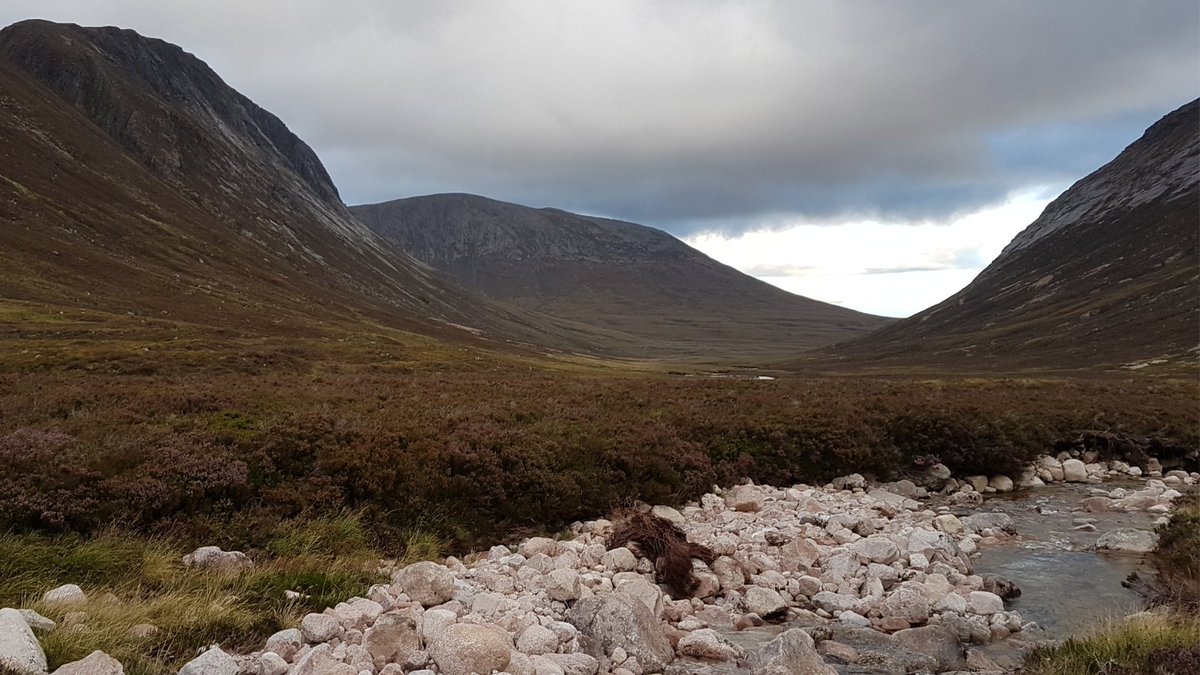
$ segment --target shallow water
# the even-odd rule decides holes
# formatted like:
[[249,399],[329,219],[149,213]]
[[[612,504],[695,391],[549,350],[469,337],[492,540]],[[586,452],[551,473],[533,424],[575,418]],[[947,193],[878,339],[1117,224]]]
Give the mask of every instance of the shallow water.
[[[1137,489],[1145,486],[1142,481],[1115,481],[1102,484],[1058,484],[990,497],[982,506],[966,510],[962,514],[997,511],[1008,513],[1014,520],[1018,537],[1004,543],[981,548],[981,556],[973,561],[976,574],[995,573],[1015,581],[1022,591],[1022,595],[1006,602],[1008,608],[1018,611],[1024,620],[1036,622],[1039,626],[1021,637],[1037,639],[1057,639],[1084,632],[1104,619],[1126,615],[1143,609],[1143,599],[1134,591],[1121,585],[1133,571],[1144,577],[1153,575],[1152,569],[1137,556],[1100,553],[1091,550],[1099,536],[1110,530],[1130,527],[1152,531],[1157,514],[1135,513],[1072,513],[1079,503],[1094,487]],[[1095,519],[1096,532],[1073,530],[1075,516]]]

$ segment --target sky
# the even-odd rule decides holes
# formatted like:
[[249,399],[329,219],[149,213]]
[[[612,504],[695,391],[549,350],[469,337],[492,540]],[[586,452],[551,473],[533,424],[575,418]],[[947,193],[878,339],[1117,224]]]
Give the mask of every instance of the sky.
[[1183,1],[1015,0],[1005,2],[686,0],[294,1],[247,0],[4,0],[0,24],[33,17],[91,25],[118,25],[173,42],[203,59],[231,85],[277,115],[318,152],[348,204],[443,192],[468,192],[534,206],[549,206],[647,224],[670,232],[723,262],[797,293],[883,315],[906,316],[952,295],[972,278],[1062,190],[1113,157],[1159,117],[1200,95],[1200,2]]

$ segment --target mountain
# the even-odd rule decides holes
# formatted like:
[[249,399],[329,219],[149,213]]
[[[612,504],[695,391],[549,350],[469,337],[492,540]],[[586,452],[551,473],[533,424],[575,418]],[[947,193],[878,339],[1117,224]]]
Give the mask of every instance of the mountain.
[[887,320],[788,293],[717,262],[662,231],[632,223],[579,215],[556,209],[537,209],[466,194],[441,194],[352,207],[351,212],[394,246],[496,300],[600,329],[615,331],[646,341],[652,353],[680,355],[730,354],[739,355],[779,355],[830,344],[862,334],[886,324]]
[[1054,369],[1115,368],[1163,370],[1180,366],[1195,368],[1200,346],[1200,101],[1194,101],[1163,117],[1112,161],[1079,181],[1048,205],[1039,218],[1018,235],[971,284],[942,303],[866,337],[823,351],[819,359],[837,358],[844,363],[911,364],[970,369],[1015,368]]
[[118,28],[87,28],[35,20],[17,23],[0,31],[0,305],[0,310],[36,307],[41,314],[80,310],[113,321],[151,323],[172,331],[186,325],[236,334],[311,335],[326,326],[387,327],[455,340],[533,343],[582,352],[596,347],[597,337],[557,321],[495,304],[392,248],[350,215],[316,154],[277,118],[228,86],[202,61],[174,45]]

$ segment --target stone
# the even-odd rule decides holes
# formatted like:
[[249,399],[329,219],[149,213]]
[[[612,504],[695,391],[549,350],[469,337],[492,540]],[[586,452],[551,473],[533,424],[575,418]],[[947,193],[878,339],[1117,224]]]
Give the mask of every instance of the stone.
[[1134,553],[1147,553],[1153,551],[1157,544],[1157,535],[1153,532],[1131,528],[1121,528],[1104,533],[1099,538],[1096,544],[1096,550],[1103,551]]
[[859,657],[857,650],[853,647],[844,643],[833,640],[824,640],[816,644],[816,651],[828,661],[832,661],[833,663],[847,665],[855,663]]
[[530,655],[540,655],[556,652],[560,643],[558,635],[553,631],[539,624],[535,624],[528,627],[521,633],[516,642],[517,651]]
[[871,626],[871,621],[865,617],[855,612],[847,610],[842,612],[838,615],[838,619],[842,622],[852,626],[867,627]]
[[282,656],[274,652],[267,651],[259,655],[255,661],[257,671],[256,675],[287,675],[289,668],[289,664]]
[[663,615],[664,607],[663,592],[659,587],[646,581],[645,579],[640,577],[618,584],[616,590],[622,594],[640,601],[651,613],[656,619]]
[[0,670],[7,669],[21,675],[44,675],[47,671],[47,661],[44,653],[32,630],[19,612],[15,608],[0,609]]
[[556,540],[544,537],[533,537],[521,543],[518,548],[518,552],[527,558],[531,557],[538,554],[543,554],[550,557],[554,557],[559,551],[559,544]]
[[559,668],[563,675],[596,675],[599,670],[599,660],[585,653],[568,653],[566,654],[546,654],[539,658]]
[[54,621],[46,617],[31,609],[20,609],[19,612],[25,620],[28,626],[36,633],[51,633],[56,629],[57,625]]
[[127,635],[132,638],[142,640],[152,637],[158,634],[161,629],[157,626],[152,624],[143,623],[137,624],[129,628]]
[[779,593],[772,589],[759,586],[752,586],[745,592],[745,598],[747,610],[766,619],[781,615],[786,612],[787,604]]
[[967,476],[964,480],[977,492],[984,492],[989,484],[989,480],[987,476],[981,475],[973,475],[971,476]]
[[567,612],[567,621],[576,627],[587,639],[583,641],[586,652],[598,659],[604,659],[616,648],[620,647],[630,654],[636,654],[640,665],[648,672],[661,672],[674,657],[674,651],[666,635],[665,626],[642,602],[621,592],[581,600]]
[[310,613],[303,617],[300,630],[306,643],[313,644],[328,642],[341,634],[342,628],[336,617],[324,614]]
[[471,675],[475,673],[491,673],[495,671],[503,671],[508,666],[512,644],[505,631],[497,626],[472,624],[456,624],[446,627],[429,646],[429,654],[443,675]]
[[677,510],[669,506],[661,505],[657,505],[651,508],[651,515],[660,518],[667,520],[673,524],[683,526],[686,522],[684,516]]
[[852,595],[830,592],[832,591],[821,591],[812,596],[811,600],[814,606],[831,614],[836,615],[844,611],[853,611],[858,607],[859,599]]
[[295,655],[304,644],[304,637],[300,630],[294,628],[279,631],[270,636],[265,643],[264,651],[273,652],[290,662]]
[[1009,514],[998,512],[984,512],[972,514],[960,520],[968,532],[977,533],[987,529],[1009,533],[1015,532],[1014,524],[1012,518]]
[[801,629],[791,629],[779,635],[759,650],[749,655],[747,664],[751,671],[757,675],[836,675],[838,671],[833,666],[826,664],[817,651],[811,636]]
[[883,617],[900,618],[911,624],[923,624],[929,619],[930,611],[930,603],[923,593],[915,589],[902,585],[884,599],[879,608]]
[[750,484],[734,486],[725,492],[724,499],[726,506],[732,510],[744,512],[756,512],[761,510],[766,497],[758,487]]
[[241,669],[238,661],[218,647],[214,646],[183,666],[179,671],[178,675],[238,675]]
[[403,613],[388,613],[380,616],[371,627],[363,633],[362,645],[378,668],[389,662],[403,663],[411,654],[420,650],[422,645],[417,622],[411,615]]
[[573,569],[554,569],[546,575],[545,591],[550,599],[563,602],[576,600],[580,597],[582,586],[579,574]]
[[952,514],[943,514],[934,518],[934,526],[939,530],[953,536],[961,535],[965,528],[959,518]]
[[986,591],[971,591],[967,598],[968,610],[976,614],[985,615],[990,615],[1003,611],[1004,607],[1002,598],[994,593]]
[[424,643],[428,644],[437,639],[447,627],[454,624],[457,619],[457,615],[450,610],[434,608],[426,611],[422,616],[421,634]]
[[224,574],[237,574],[254,568],[254,563],[250,558],[240,551],[224,551],[216,546],[207,546],[199,548],[182,558],[183,565],[187,568],[194,568]]
[[913,652],[933,657],[937,662],[937,671],[942,672],[959,670],[965,667],[963,651],[954,632],[942,626],[925,626],[897,631],[891,636],[900,646]]
[[455,590],[453,573],[444,566],[434,562],[422,561],[404,567],[393,575],[393,583],[413,601],[427,608],[439,605],[452,599]]
[[1009,476],[1003,475],[991,476],[988,483],[989,487],[993,488],[997,492],[1011,492],[1014,488],[1014,481]]
[[850,547],[859,557],[864,562],[871,562],[883,564],[890,564],[899,557],[899,548],[893,540],[885,536],[877,535],[865,538],[853,543]]
[[58,606],[73,606],[85,604],[87,601],[87,596],[78,585],[72,584],[66,584],[46,592],[43,596],[42,600],[44,604]]
[[96,650],[83,659],[65,664],[54,671],[54,675],[124,675],[124,668],[120,662],[100,650]]
[[1077,459],[1068,459],[1063,461],[1061,467],[1064,480],[1068,482],[1086,482],[1088,479],[1085,463]]
[[289,675],[338,675],[337,669],[346,664],[333,655],[333,649],[328,643],[317,645],[298,655],[296,660],[289,672]]
[[846,490],[863,489],[866,485],[866,479],[860,474],[855,473],[835,478],[831,481],[831,485],[838,490]]
[[637,565],[637,557],[627,547],[619,547],[608,551],[602,556],[601,563],[604,567],[615,572],[633,571]]
[[1092,496],[1082,500],[1080,504],[1080,509],[1085,512],[1090,513],[1102,513],[1112,511],[1114,506],[1114,502],[1111,498],[1100,496]]
[[1003,599],[1009,599],[1021,596],[1021,591],[1018,585],[1014,582],[1001,576],[993,574],[984,574],[982,577],[982,590],[995,594]]
[[701,629],[689,633],[679,640],[676,649],[679,655],[714,661],[725,661],[734,660],[744,657],[745,650],[723,638],[715,631],[711,629]]

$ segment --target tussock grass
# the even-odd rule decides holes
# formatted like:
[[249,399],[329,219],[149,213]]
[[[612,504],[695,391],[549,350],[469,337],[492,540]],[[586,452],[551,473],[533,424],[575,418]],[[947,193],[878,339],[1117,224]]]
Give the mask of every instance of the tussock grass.
[[[28,607],[60,623],[57,631],[40,637],[51,668],[82,658],[98,648],[122,662],[130,675],[173,673],[203,646],[217,642],[228,649],[251,650],[276,630],[296,625],[302,615],[364,593],[371,584],[386,580],[378,571],[380,560],[368,544],[369,538],[356,513],[345,512],[331,516],[284,522],[274,534],[269,551],[257,556],[255,569],[237,576],[183,568],[181,558],[190,548],[173,541],[109,531],[96,537],[10,533],[0,534],[0,606]],[[48,606],[39,599],[45,591],[65,583],[78,583],[89,596],[85,606]],[[143,623],[158,627],[152,634],[139,638],[132,630]],[[304,595],[293,601],[283,595],[288,589]],[[86,619],[77,622],[76,611],[86,613]]]
[[1200,619],[1193,616],[1151,614],[1123,621],[1118,620],[1104,625],[1094,634],[1086,637],[1069,639],[1057,647],[1036,649],[1025,659],[1025,672],[1029,675],[1127,675],[1142,674],[1175,675],[1186,672],[1198,672],[1189,668],[1200,667]]
[[1200,495],[1192,494],[1177,499],[1170,521],[1158,529],[1159,543],[1151,558],[1158,571],[1160,583],[1164,592],[1163,600],[1196,615],[1200,615]]

